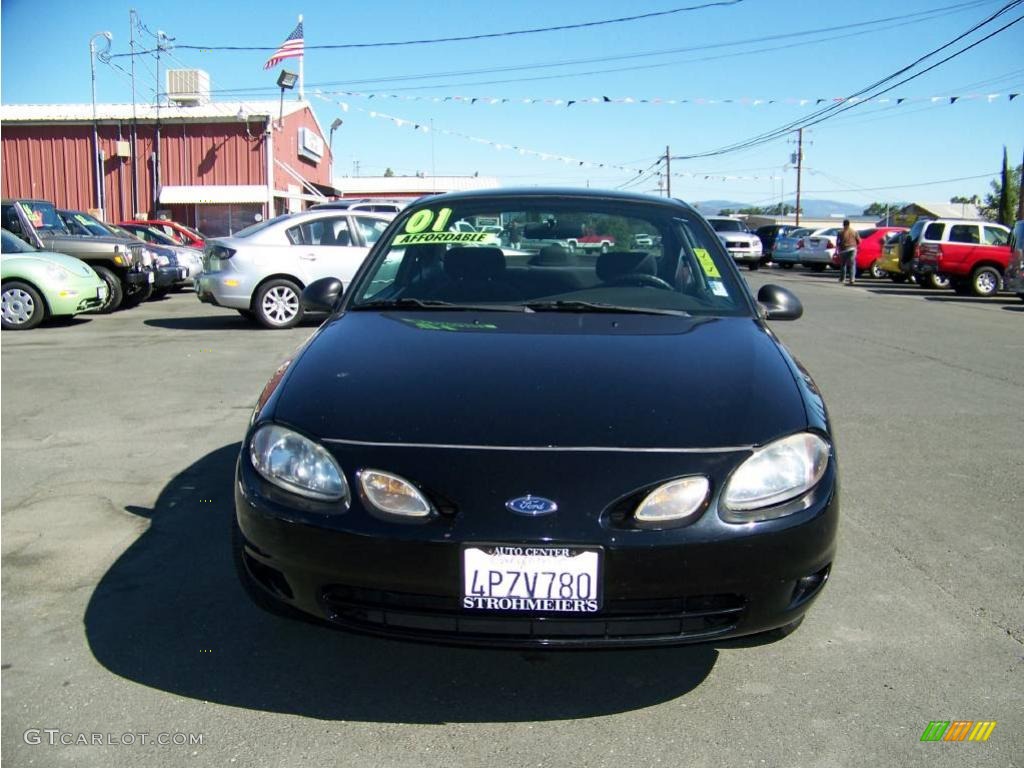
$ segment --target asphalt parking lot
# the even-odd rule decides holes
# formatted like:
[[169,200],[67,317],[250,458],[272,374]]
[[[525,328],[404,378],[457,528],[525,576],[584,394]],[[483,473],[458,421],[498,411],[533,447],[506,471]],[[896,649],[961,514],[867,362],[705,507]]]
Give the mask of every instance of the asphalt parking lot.
[[[1024,765],[1024,535],[1020,521],[1024,502],[1024,303],[1012,296],[976,299],[868,280],[847,288],[826,275],[765,270],[745,274],[754,289],[771,280],[792,288],[806,305],[803,319],[773,328],[813,375],[829,404],[837,436],[843,485],[839,553],[830,583],[798,632],[773,644],[738,641],[709,646],[622,652],[520,653],[425,646],[365,638],[270,617],[250,606],[233,574],[228,545],[233,463],[256,397],[273,370],[316,325],[276,333],[256,329],[231,312],[200,304],[189,292],[108,316],[91,316],[2,338],[2,760],[8,765],[167,765],[538,766],[697,765],[722,766]],[[997,721],[987,742],[921,743],[921,733],[934,720]]]

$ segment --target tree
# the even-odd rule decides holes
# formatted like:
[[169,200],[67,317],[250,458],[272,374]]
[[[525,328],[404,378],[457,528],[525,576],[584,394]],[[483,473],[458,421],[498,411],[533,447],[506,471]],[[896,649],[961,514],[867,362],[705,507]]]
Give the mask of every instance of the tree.
[[[1006,147],[1004,145],[1004,152],[999,194],[998,222],[1005,226],[1012,227],[1014,219],[1014,211],[1016,207],[1016,199],[1011,201],[1011,190],[1013,179],[1010,172]],[[1019,197],[1019,188],[1017,191]]]
[[383,174],[384,177],[393,177],[395,174],[393,170],[389,167],[387,168],[386,168]]
[[[1013,226],[1013,213],[1017,208],[1020,197],[1022,165],[1011,171],[1008,165],[1005,147],[1003,169],[998,179],[993,179],[990,183],[991,192],[986,195],[981,207],[981,215],[991,221],[1002,221],[1006,218],[1007,226]],[[1006,193],[1004,198],[1004,188]]]
[[908,204],[905,202],[874,202],[863,210],[863,215],[879,217],[893,215]]

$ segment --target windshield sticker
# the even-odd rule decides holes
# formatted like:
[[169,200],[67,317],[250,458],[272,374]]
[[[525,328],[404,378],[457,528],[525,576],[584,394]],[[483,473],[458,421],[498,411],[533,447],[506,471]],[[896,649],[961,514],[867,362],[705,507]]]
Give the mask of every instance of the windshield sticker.
[[497,330],[498,326],[488,323],[447,322],[441,321],[432,321],[408,318],[400,318],[401,321],[421,330],[434,330],[454,332],[469,330]]
[[422,209],[418,211],[407,220],[405,227],[405,232],[411,234],[424,232],[433,223],[431,231],[436,232],[440,232],[444,230],[452,213],[450,208],[444,207],[437,212],[435,221],[435,211],[428,209]]
[[74,217],[78,222],[87,227],[91,222],[82,215],[77,213]]
[[717,296],[724,297],[728,297],[728,292],[723,283],[719,280],[709,280],[709,285],[713,294]]
[[701,266],[703,271],[708,278],[720,278],[721,276],[713,260],[708,251],[702,248],[695,248],[694,252]]
[[419,233],[398,235],[393,242],[394,246],[446,243],[498,244],[499,238],[495,233],[477,232],[421,232]]

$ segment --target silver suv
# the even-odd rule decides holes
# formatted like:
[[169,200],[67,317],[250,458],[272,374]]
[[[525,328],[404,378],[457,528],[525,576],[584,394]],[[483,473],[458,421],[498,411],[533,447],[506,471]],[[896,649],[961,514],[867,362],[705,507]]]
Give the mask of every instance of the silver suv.
[[718,235],[728,252],[737,263],[746,264],[751,271],[759,268],[763,254],[761,240],[755,233],[749,230],[744,222],[739,219],[725,216],[708,216],[706,219]]

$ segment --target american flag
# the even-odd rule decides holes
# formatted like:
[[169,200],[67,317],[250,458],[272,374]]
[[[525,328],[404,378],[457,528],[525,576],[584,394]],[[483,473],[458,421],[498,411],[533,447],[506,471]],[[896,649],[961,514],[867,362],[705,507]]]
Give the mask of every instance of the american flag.
[[289,58],[302,58],[304,50],[303,24],[301,20],[293,31],[276,51],[270,57],[265,64],[264,69],[270,69],[275,67],[282,61]]

